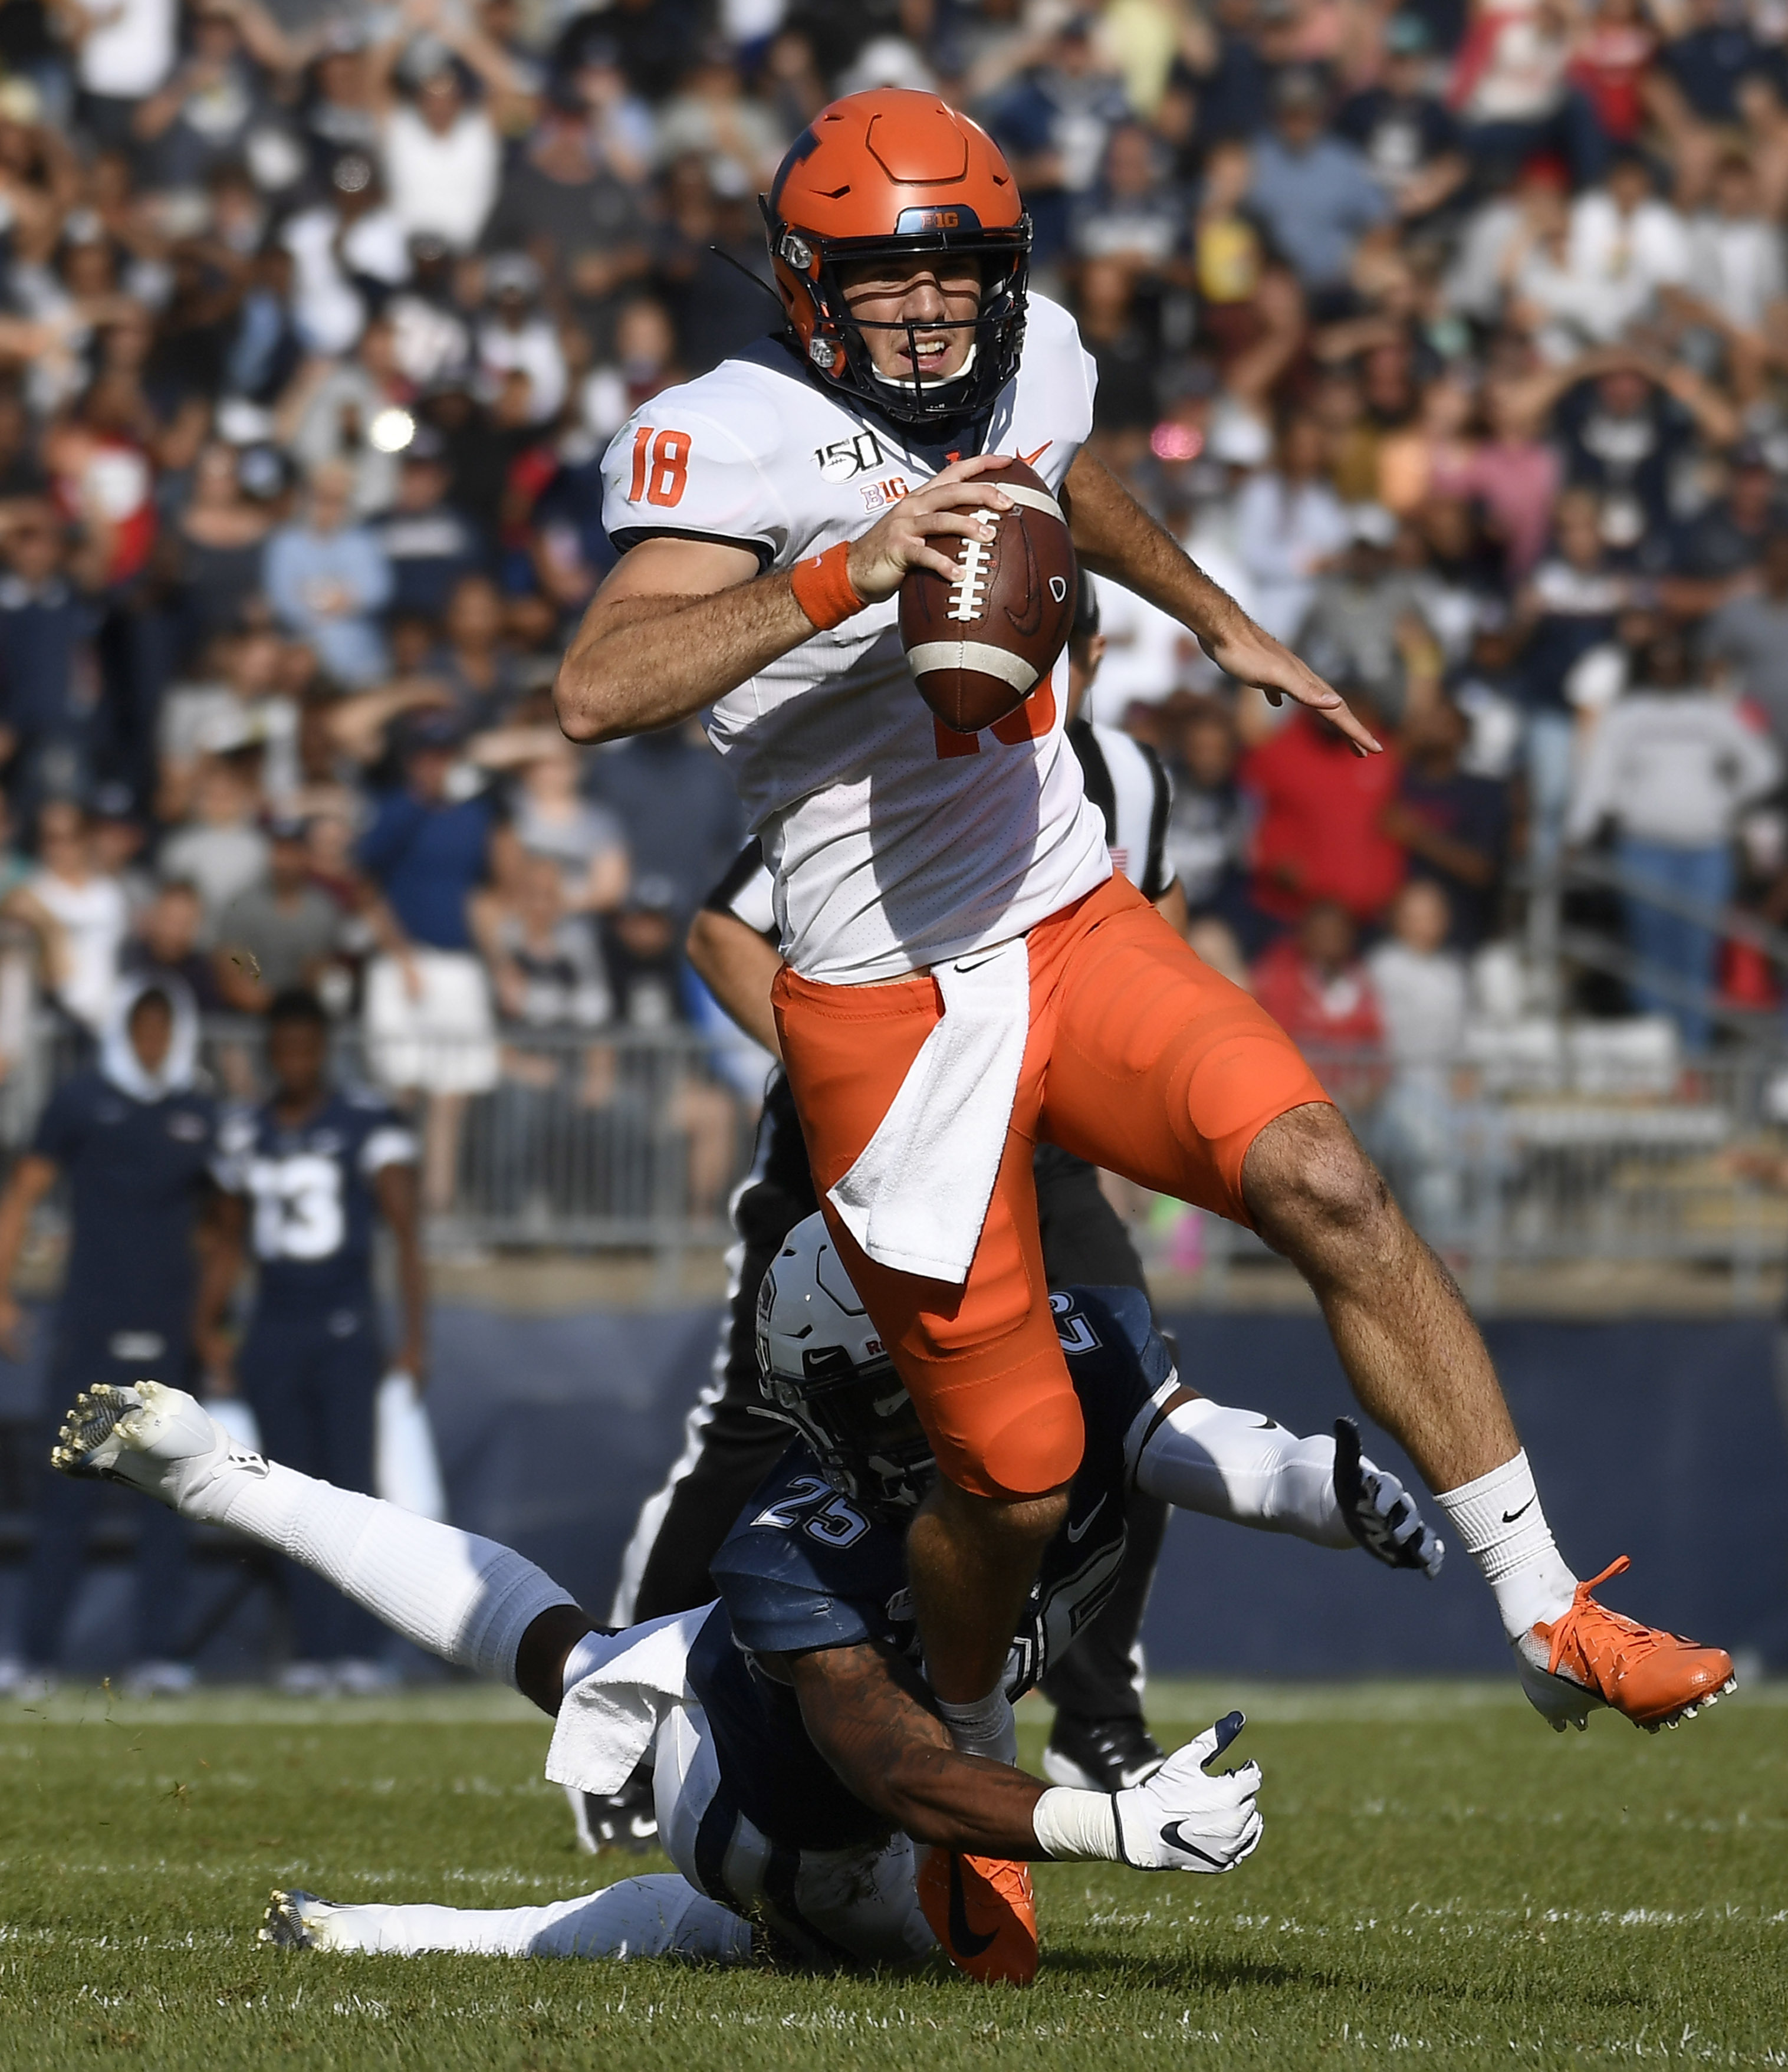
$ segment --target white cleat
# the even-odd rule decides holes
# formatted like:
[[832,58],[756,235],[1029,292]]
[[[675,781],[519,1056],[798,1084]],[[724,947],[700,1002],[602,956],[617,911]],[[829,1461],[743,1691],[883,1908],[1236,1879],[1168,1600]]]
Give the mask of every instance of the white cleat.
[[79,1396],[68,1413],[51,1456],[53,1466],[74,1477],[101,1477],[134,1486],[187,1516],[210,1519],[216,1507],[198,1501],[222,1472],[231,1469],[265,1478],[268,1466],[261,1456],[235,1445],[224,1429],[187,1392],[146,1379],[125,1388],[97,1383]]
[[330,1949],[335,1947],[331,1926],[333,1918],[342,1910],[338,1906],[308,1893],[273,1889],[256,1939],[264,1945],[289,1950],[307,1948]]

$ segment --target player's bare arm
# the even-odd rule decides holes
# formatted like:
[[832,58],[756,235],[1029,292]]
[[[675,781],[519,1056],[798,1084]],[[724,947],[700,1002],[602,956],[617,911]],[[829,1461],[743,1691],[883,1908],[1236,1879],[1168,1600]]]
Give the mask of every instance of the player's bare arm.
[[[755,555],[726,544],[663,537],[643,541],[625,557],[598,590],[561,666],[554,696],[561,728],[575,742],[600,742],[674,724],[711,703],[814,635],[815,625],[795,597],[791,574],[777,571],[757,577]],[[955,563],[931,542],[940,537],[993,536],[980,512],[1010,509],[1010,500],[982,477],[1005,464],[1003,456],[976,456],[945,469],[922,490],[903,500],[850,546],[848,566],[852,587],[865,603],[892,596],[909,567],[925,566],[947,578]]]
[[1034,1824],[1035,1803],[1049,1786],[1017,1770],[955,1750],[944,1724],[926,1704],[922,1684],[910,1666],[885,1645],[869,1643],[760,1659],[760,1667],[792,1684],[813,1745],[852,1794],[919,1843],[1017,1860],[1041,1856]]
[[1241,682],[1257,686],[1276,705],[1286,695],[1328,717],[1362,754],[1377,753],[1381,746],[1336,692],[1289,649],[1260,628],[1219,586],[1212,582],[1095,457],[1083,448],[1068,469],[1063,497],[1079,562],[1091,573],[1116,581],[1185,623],[1218,666]]
[[397,1276],[405,1331],[397,1355],[397,1367],[409,1374],[419,1390],[426,1381],[427,1276],[421,1246],[418,1172],[416,1166],[407,1161],[396,1161],[379,1167],[371,1181],[380,1213],[392,1232],[397,1255]]
[[16,1163],[0,1205],[0,1352],[14,1361],[24,1356],[23,1314],[11,1293],[11,1282],[33,1211],[55,1182],[58,1170],[53,1161],[29,1152]]
[[206,1393],[212,1396],[232,1395],[236,1392],[230,1339],[224,1328],[225,1312],[242,1270],[248,1202],[240,1194],[219,1192],[210,1205],[199,1231],[200,1272],[195,1304],[194,1345],[206,1379]]
[[732,915],[705,909],[697,914],[688,931],[685,951],[691,965],[734,1022],[780,1061],[781,1046],[771,1000],[771,989],[783,963],[777,949],[753,927]]

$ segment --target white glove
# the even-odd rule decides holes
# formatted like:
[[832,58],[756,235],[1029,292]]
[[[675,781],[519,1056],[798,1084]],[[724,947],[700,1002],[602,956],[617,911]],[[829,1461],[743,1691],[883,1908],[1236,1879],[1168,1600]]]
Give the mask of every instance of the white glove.
[[1399,1478],[1375,1466],[1361,1453],[1358,1427],[1352,1419],[1343,1417],[1335,1422],[1334,1494],[1343,1522],[1357,1542],[1376,1559],[1394,1568],[1422,1569],[1431,1578],[1439,1574],[1444,1556],[1444,1543],[1429,1527]]
[[1254,1799],[1262,1781],[1260,1768],[1253,1761],[1231,1774],[1212,1775],[1206,1770],[1243,1730],[1243,1714],[1233,1711],[1178,1750],[1144,1784],[1114,1794],[1119,1860],[1138,1868],[1217,1873],[1231,1869],[1258,1846],[1264,1822]]

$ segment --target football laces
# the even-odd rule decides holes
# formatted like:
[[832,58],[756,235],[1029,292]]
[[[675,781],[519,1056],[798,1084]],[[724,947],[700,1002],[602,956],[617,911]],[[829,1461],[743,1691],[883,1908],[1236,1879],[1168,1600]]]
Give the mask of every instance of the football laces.
[[972,537],[963,539],[958,556],[958,572],[950,586],[950,605],[945,617],[958,622],[972,622],[982,617],[990,573],[991,557],[987,543]]

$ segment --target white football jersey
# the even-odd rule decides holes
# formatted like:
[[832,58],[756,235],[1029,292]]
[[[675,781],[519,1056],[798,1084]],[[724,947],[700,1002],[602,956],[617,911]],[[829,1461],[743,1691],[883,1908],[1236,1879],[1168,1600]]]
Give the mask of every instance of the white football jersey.
[[[886,599],[807,641],[717,701],[709,724],[776,876],[776,913],[783,956],[805,977],[833,984],[881,980],[1019,935],[1104,882],[1112,870],[1100,815],[1087,804],[1079,764],[1063,742],[1066,664],[998,729],[973,737],[953,735],[936,722],[911,680],[897,631],[898,598]],[[811,376],[786,346],[769,339],[699,379],[654,397],[618,432],[605,457],[604,528],[623,550],[651,536],[681,536],[741,545],[779,571],[857,536],[955,456],[952,447],[916,445]],[[1056,491],[1091,427],[1095,373],[1069,314],[1033,294],[1021,368],[997,399],[982,450],[1021,456]]]

